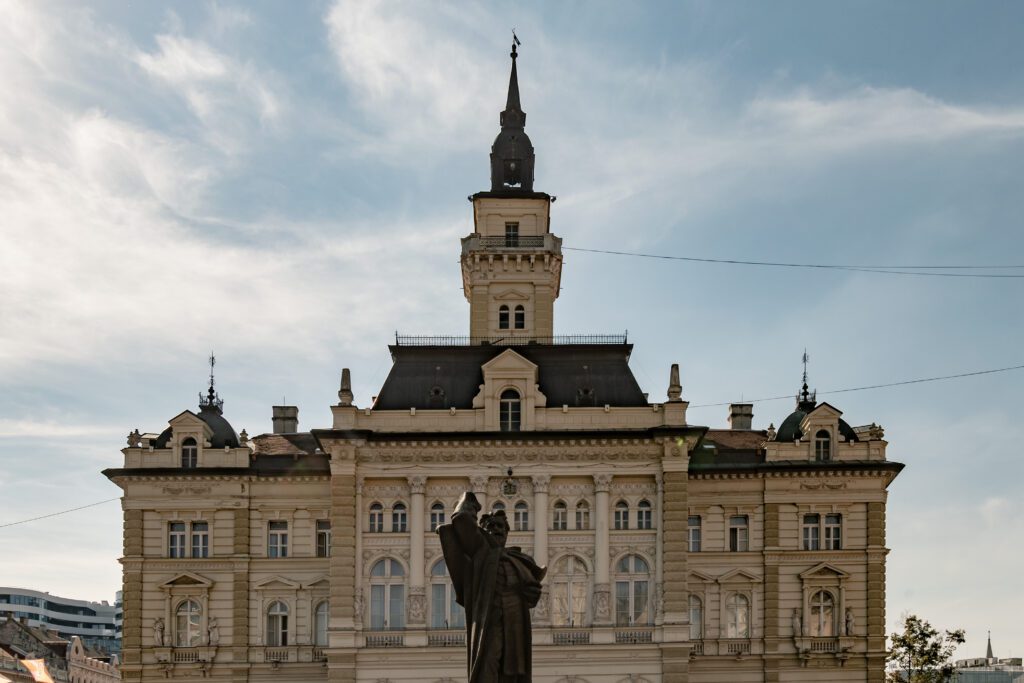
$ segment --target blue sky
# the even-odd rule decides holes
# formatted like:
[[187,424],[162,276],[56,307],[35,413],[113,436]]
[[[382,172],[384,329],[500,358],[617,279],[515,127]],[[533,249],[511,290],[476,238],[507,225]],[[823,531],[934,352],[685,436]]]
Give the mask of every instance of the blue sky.
[[[518,3],[514,5],[411,3],[65,3],[0,0],[0,79],[8,93],[0,103],[0,495],[0,524],[118,496],[98,471],[116,465],[128,430],[159,431],[203,389],[212,348],[227,418],[251,434],[269,430],[271,404],[296,403],[304,429],[327,425],[341,367],[351,367],[358,404],[366,405],[389,371],[387,344],[395,332],[460,334],[468,329],[468,307],[460,291],[458,239],[472,230],[468,194],[488,187],[488,156],[506,89],[510,27],[523,38],[520,79],[528,130],[537,150],[536,188],[558,195],[551,226],[567,246],[713,258],[875,265],[1022,265],[1024,140],[1023,6],[1015,3]],[[670,363],[679,362],[691,423],[725,426],[726,408],[696,405],[795,393],[806,346],[812,386],[828,390],[1022,364],[1022,280],[920,277],[655,261],[568,251],[556,314],[558,332],[630,332],[635,375],[655,400],[665,395]],[[1024,563],[1020,399],[1022,371],[827,397],[854,424],[884,425],[892,458],[908,465],[890,489],[888,630],[906,610],[969,635],[962,656],[979,656],[990,628],[998,656],[1021,655],[1024,643],[1017,569]],[[0,581],[80,598],[111,599],[119,584],[120,512],[113,503],[48,520],[0,529],[6,547]],[[780,422],[792,407],[787,399],[755,405],[755,427]]]

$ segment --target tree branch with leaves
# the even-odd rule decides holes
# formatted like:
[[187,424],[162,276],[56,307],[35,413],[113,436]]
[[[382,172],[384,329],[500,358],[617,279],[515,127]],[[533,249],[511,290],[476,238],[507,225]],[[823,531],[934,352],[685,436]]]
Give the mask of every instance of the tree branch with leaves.
[[907,615],[904,620],[904,632],[890,634],[891,647],[887,654],[887,661],[896,663],[899,668],[889,674],[888,680],[897,683],[943,683],[950,680],[954,670],[951,659],[957,647],[965,642],[965,633],[962,629],[951,631],[947,630],[942,634],[929,623],[915,615]]

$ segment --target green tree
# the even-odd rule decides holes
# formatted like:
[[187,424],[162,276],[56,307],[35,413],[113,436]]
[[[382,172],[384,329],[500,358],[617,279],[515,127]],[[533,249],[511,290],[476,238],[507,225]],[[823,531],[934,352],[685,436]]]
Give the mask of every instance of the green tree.
[[914,615],[907,615],[904,620],[904,633],[895,633],[890,635],[891,647],[887,655],[887,661],[896,663],[899,669],[890,673],[888,681],[912,683],[943,683],[951,680],[953,669],[951,658],[957,646],[965,642],[965,634],[963,630],[947,631],[942,635],[926,621]]

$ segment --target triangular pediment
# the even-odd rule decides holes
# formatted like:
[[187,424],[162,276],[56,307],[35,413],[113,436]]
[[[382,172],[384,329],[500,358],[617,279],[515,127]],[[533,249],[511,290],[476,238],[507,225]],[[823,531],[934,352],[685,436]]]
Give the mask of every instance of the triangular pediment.
[[301,588],[300,583],[291,580],[280,576],[273,576],[255,584],[254,587],[261,590],[274,589],[284,589],[297,590]]
[[523,371],[535,373],[538,366],[522,356],[512,349],[507,349],[497,356],[493,358],[482,366],[485,376],[492,373],[518,371]]
[[761,578],[743,569],[734,569],[718,577],[717,582],[721,584],[728,583],[761,583]]
[[303,587],[306,589],[329,588],[330,584],[329,577],[325,576],[321,576],[309,582],[305,583]]
[[843,414],[842,411],[826,402],[822,402],[815,407],[808,415],[808,417],[821,418],[838,418]]
[[695,570],[691,570],[688,574],[688,581],[697,581],[709,583],[714,583],[715,581],[714,577],[699,571]]
[[158,586],[163,589],[197,587],[195,588],[208,588],[212,586],[212,581],[200,575],[190,572],[184,572]]
[[829,579],[836,578],[845,579],[851,576],[846,572],[833,566],[828,563],[823,562],[803,572],[799,575],[802,580],[813,579]]
[[529,301],[529,296],[518,291],[514,290],[505,290],[505,291],[498,293],[494,296],[494,299],[502,301]]

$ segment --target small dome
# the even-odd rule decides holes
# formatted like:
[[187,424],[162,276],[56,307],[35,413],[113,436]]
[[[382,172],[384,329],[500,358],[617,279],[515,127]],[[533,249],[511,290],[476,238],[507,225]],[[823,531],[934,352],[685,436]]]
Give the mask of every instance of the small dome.
[[[796,409],[784,420],[778,429],[774,441],[792,441],[802,438],[803,434],[800,426],[805,417],[817,406],[814,401],[798,401]],[[839,433],[849,441],[858,441],[857,437],[851,426],[840,418],[839,423]]]
[[[198,417],[204,421],[212,429],[213,433],[209,439],[211,448],[222,448],[226,446],[233,448],[238,448],[240,444],[239,437],[229,422],[223,417],[221,409],[216,405],[202,405]],[[159,435],[153,444],[155,448],[166,448],[172,434],[172,429],[169,427]]]

